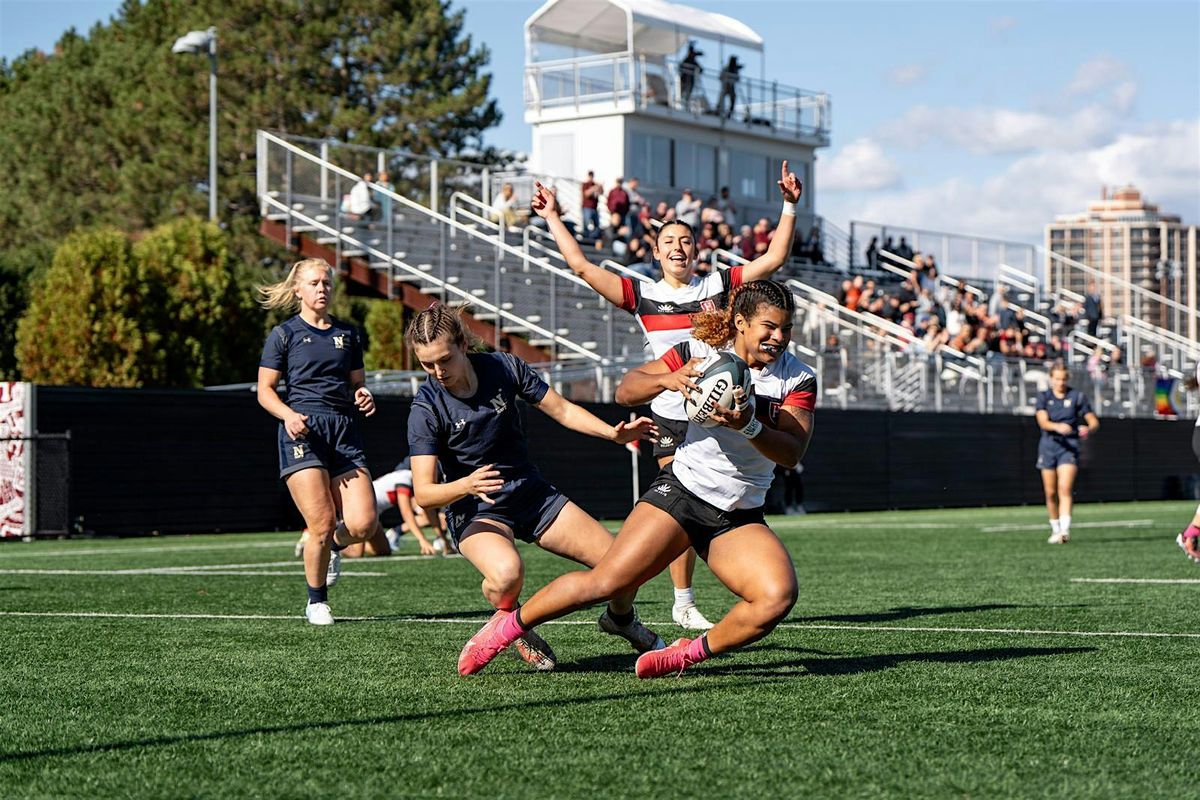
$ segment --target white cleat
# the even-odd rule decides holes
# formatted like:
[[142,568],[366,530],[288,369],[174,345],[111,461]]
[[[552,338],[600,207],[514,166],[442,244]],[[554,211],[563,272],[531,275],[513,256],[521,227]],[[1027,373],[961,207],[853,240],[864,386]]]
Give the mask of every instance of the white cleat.
[[675,623],[684,628],[690,630],[705,631],[715,627],[699,610],[694,604],[685,607],[675,606],[672,610],[672,617]]
[[625,626],[621,626],[613,620],[607,608],[598,620],[598,626],[600,630],[608,634],[623,637],[639,653],[664,649],[667,645],[659,636],[643,624],[635,611],[633,620]]
[[330,607],[327,603],[319,602],[310,602],[306,607],[305,616],[309,624],[316,625],[330,625],[334,624],[334,619],[332,615]]
[[333,587],[337,582],[340,576],[341,565],[342,557],[340,552],[331,552],[327,570],[326,583],[326,587]]
[[1070,542],[1070,533],[1054,533],[1048,538],[1047,543],[1052,544],[1065,544]]
[[402,533],[401,529],[398,527],[394,527],[385,531],[385,537],[391,550],[394,551],[399,550]]
[[297,558],[303,558],[304,551],[308,538],[308,532],[306,528],[296,543],[294,549],[294,556]]

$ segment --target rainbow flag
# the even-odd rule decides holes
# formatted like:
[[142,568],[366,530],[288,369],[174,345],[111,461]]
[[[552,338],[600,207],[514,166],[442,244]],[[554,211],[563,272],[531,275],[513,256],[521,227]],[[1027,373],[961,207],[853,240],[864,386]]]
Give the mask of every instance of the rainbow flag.
[[1155,387],[1155,415],[1165,417],[1176,417],[1181,416],[1184,403],[1182,382],[1177,379],[1168,377],[1157,377]]

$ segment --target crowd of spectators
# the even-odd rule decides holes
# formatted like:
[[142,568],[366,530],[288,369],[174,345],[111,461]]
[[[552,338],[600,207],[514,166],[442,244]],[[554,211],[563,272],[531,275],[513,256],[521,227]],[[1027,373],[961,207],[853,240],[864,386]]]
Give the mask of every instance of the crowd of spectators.
[[[1088,331],[1094,331],[1100,314],[1098,304],[1060,301],[1048,312],[1049,326],[1041,324],[1031,325],[1024,309],[1010,301],[1008,287],[999,284],[989,299],[961,282],[941,279],[934,255],[912,252],[903,238],[894,246],[889,240],[882,250],[899,255],[906,249],[914,266],[898,283],[879,283],[860,274],[844,280],[837,295],[838,303],[847,309],[877,316],[902,328],[911,349],[932,354],[944,350],[948,353],[994,358],[1020,358],[1041,361],[1050,361],[1069,356],[1070,335],[1080,317],[1086,319]],[[868,264],[878,259],[877,240],[872,239],[867,251]],[[1109,359],[1119,361],[1121,352],[1109,349]]]

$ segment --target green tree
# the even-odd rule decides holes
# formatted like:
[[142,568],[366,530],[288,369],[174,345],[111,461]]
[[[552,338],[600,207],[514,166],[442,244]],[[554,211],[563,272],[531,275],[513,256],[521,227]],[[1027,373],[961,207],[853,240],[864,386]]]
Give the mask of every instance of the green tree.
[[404,368],[405,352],[404,332],[405,316],[403,305],[399,301],[375,300],[371,302],[365,323],[365,330],[369,345],[364,357],[365,365],[368,370],[396,370]]
[[29,306],[17,326],[16,356],[24,379],[39,383],[128,387],[141,385],[144,364],[157,341],[157,336],[144,334],[137,317],[140,300],[146,289],[140,269],[134,261],[127,235],[112,227],[73,233],[59,246],[50,269],[32,287]]
[[19,380],[15,350],[17,322],[24,313],[28,302],[28,287],[30,276],[42,273],[47,269],[54,255],[54,248],[45,242],[35,242],[22,247],[0,252],[0,320],[4,321],[0,328],[0,380]]
[[228,237],[216,225],[191,217],[162,225],[131,245],[129,235],[110,227],[76,232],[59,246],[50,269],[33,282],[29,305],[17,328],[16,354],[23,377],[36,383],[126,387],[189,387],[252,380],[262,344],[266,315],[253,304],[254,277],[228,257]]
[[256,233],[255,130],[265,128],[446,156],[481,150],[480,134],[501,119],[494,101],[489,99],[488,51],[463,34],[463,14],[440,0],[200,0],[184,3],[155,0],[127,0],[110,23],[96,25],[85,37],[69,30],[49,56],[32,50],[10,64],[0,61],[0,174],[5,175],[5,191],[0,194],[0,252],[16,243],[38,239],[56,241],[75,227],[108,224],[140,231],[184,213],[206,213],[208,163],[208,59],[171,54],[171,42],[185,31],[216,26],[219,40],[218,157],[220,216],[234,234],[233,252],[247,263],[272,250]]

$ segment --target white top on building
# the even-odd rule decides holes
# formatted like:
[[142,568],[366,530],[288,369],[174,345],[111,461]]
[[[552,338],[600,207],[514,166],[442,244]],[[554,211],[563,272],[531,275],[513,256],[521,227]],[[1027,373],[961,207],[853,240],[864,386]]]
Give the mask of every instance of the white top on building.
[[[740,224],[777,215],[780,162],[786,159],[805,186],[798,216],[811,218],[814,202],[813,164],[816,149],[830,143],[830,99],[828,93],[799,89],[766,79],[763,39],[747,25],[731,17],[661,0],[549,0],[526,21],[525,120],[533,126],[530,168],[533,173],[579,180],[590,170],[607,191],[619,177],[640,179],[640,192],[652,203],[665,199],[673,205],[685,187],[703,201],[719,196],[721,187],[727,187]],[[559,183],[559,200],[570,214],[578,208],[577,187]],[[752,77],[744,61],[758,61],[758,75]]]

